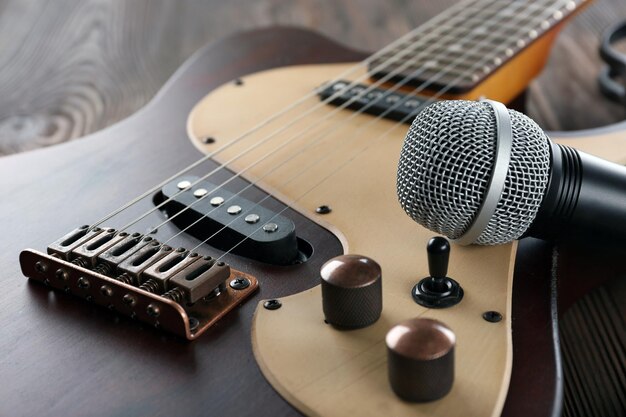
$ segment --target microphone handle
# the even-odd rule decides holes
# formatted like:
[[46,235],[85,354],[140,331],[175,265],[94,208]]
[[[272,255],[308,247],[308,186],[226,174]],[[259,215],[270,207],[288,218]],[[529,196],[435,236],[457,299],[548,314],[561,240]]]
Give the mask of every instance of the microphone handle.
[[541,206],[534,221],[525,235],[544,239],[573,238],[596,238],[601,236],[626,240],[626,167],[585,153],[569,147],[551,143],[551,175]]

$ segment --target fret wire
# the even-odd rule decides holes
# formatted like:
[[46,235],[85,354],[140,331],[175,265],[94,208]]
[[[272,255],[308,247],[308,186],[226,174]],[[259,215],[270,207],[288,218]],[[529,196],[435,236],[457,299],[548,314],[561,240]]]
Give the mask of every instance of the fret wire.
[[[456,22],[461,23],[468,18],[466,16],[455,16],[450,19],[448,23],[438,23],[436,27],[434,27],[432,31],[428,32],[424,32],[420,31],[423,36],[443,35],[447,38],[454,36],[453,30],[458,28],[458,25],[452,25],[449,23]],[[395,48],[388,51],[383,54],[380,54],[373,62],[377,63],[378,62],[387,60],[394,57],[400,52],[405,49],[400,45]],[[418,38],[415,43],[420,42],[420,39]],[[429,49],[433,50],[432,49],[433,47],[429,45]],[[418,51],[416,52],[422,53],[422,51]],[[488,50],[491,51],[491,48]]]
[[[463,7],[458,7],[459,14],[455,16],[468,20],[476,21],[484,24],[486,20],[484,20],[497,15],[503,10],[502,5],[503,1],[493,0],[478,0],[473,3],[486,3],[476,7],[472,7],[471,3],[463,5]],[[418,35],[426,32],[430,29],[440,29],[443,23],[428,21],[421,26]],[[540,12],[545,12],[545,8],[539,7],[531,3],[525,3],[523,7],[533,9]],[[487,13],[491,14],[485,14],[477,18],[462,13],[468,12]],[[516,6],[520,3],[515,1],[510,1],[508,5],[511,6]],[[529,18],[529,15],[521,15],[524,19]],[[518,14],[513,14],[514,17],[521,16]],[[454,29],[459,29],[455,25]],[[454,16],[454,12],[450,14]]]
[[[465,54],[473,60],[483,58],[485,52],[492,52],[494,46],[498,46],[500,44],[476,45],[478,50],[469,52],[463,50],[463,47],[470,46],[468,42],[464,42],[460,39],[453,43],[451,43],[445,46],[445,48],[439,48],[433,51],[430,51],[419,60],[421,62],[426,62],[430,60],[438,60],[444,58],[446,54],[452,56]],[[453,51],[449,49],[455,45],[459,47]]]
[[[323,106],[335,97],[336,95],[324,100],[306,111],[298,117],[281,126],[279,129],[272,131],[269,135],[264,136],[262,140],[255,143],[250,147],[213,170],[201,178],[194,181],[189,188],[196,184],[200,181],[215,173],[232,162],[242,157],[252,150],[271,140],[278,134],[286,130],[292,126],[303,117],[309,114],[321,106]],[[124,226],[121,230],[125,230],[143,219],[151,213],[158,209],[184,191],[182,190],[161,203],[160,204],[145,212]],[[393,71],[367,88],[372,89],[384,82],[386,77],[388,79],[394,75]],[[364,75],[343,88],[343,92],[348,91],[349,89],[354,87],[355,83],[368,76]],[[423,46],[425,38],[420,38],[413,46],[422,44]],[[121,208],[122,210],[138,201],[137,198]],[[366,59],[365,64],[366,66],[375,61],[375,59]],[[449,17],[447,15],[435,17],[436,20],[441,20]],[[221,148],[216,151],[203,158],[211,157],[217,153],[215,152],[221,152]],[[345,104],[335,109],[338,113],[346,105]],[[236,140],[239,140],[248,135],[244,134],[243,136],[239,136]],[[335,112],[334,110],[326,116],[332,116]],[[98,222],[101,223],[107,219],[106,217]],[[403,56],[401,53],[400,57],[394,57],[396,60]],[[111,215],[119,213],[119,209]],[[381,65],[388,65],[390,64],[385,62]],[[334,94],[342,94],[342,92],[340,91]],[[186,168],[183,172],[185,172],[190,168]],[[201,162],[207,159],[201,159],[200,162]],[[197,166],[197,163],[191,167]],[[139,199],[144,198],[141,195]],[[198,201],[205,197],[201,197]]]
[[[321,180],[317,182],[294,200],[293,201],[294,203],[299,201],[315,189],[348,164],[350,163],[365,150],[370,148],[371,144],[355,154],[351,158],[329,173],[321,178]],[[432,100],[446,93],[447,91],[453,84],[450,84],[440,90],[430,99],[423,105],[419,108],[422,108],[432,102]],[[218,258],[220,260],[238,246],[250,237],[254,233],[262,229],[260,226],[259,228],[247,236]],[[381,135],[379,135],[379,139],[386,137],[388,133],[404,123],[409,116],[408,116],[397,123]],[[286,206],[273,216],[271,220],[289,208],[291,206]],[[191,250],[194,250],[213,237],[215,234],[197,245],[197,246]],[[411,94],[418,94],[419,86],[418,89],[414,90]],[[257,203],[257,205],[269,197],[269,195]],[[371,123],[367,123],[360,128],[368,126]],[[375,119],[375,120],[379,120],[380,116]],[[414,111],[416,115],[418,111]],[[296,176],[300,176],[301,172]]]
[[[92,224],[91,228],[96,226],[125,210],[138,202],[177,176],[181,175],[217,154],[227,147],[221,147],[217,150],[205,156],[193,164],[173,175],[169,178],[128,202],[99,220],[94,224]],[[297,105],[310,95],[306,95],[301,99],[290,106],[283,111],[273,116],[258,124],[260,128],[293,107]],[[471,0],[466,2],[460,3],[455,7],[449,9],[452,13],[459,12],[463,12],[463,8],[465,4],[472,4]],[[362,65],[367,66],[377,59],[377,53],[373,56],[363,61]],[[231,144],[237,143],[244,138],[248,137],[250,132],[246,132],[234,140]],[[142,219],[154,209],[141,216],[138,220]],[[418,35],[420,31],[411,32],[411,38],[414,34]],[[449,13],[443,13],[437,17],[443,17],[444,15],[449,16]],[[474,4],[481,4],[480,0],[472,3]],[[433,24],[431,20],[431,24],[427,28],[432,27]],[[256,126],[253,130],[259,129]],[[405,42],[403,38],[402,43]]]
[[[493,44],[490,43],[496,41],[490,35],[490,31],[486,29],[485,39],[478,39],[481,44],[486,40],[492,45],[481,46],[481,49],[490,48],[484,51],[493,52],[493,47],[497,51],[501,51],[501,56],[489,57],[482,56],[475,60],[483,67],[488,69],[488,71],[483,71],[483,76],[487,75],[507,61],[526,45],[530,41],[535,40],[527,36],[521,39],[519,36],[514,39],[510,37],[502,39],[500,42]],[[550,10],[550,15],[545,18],[546,10],[533,7],[541,12],[537,14],[524,16],[523,20],[529,23],[534,24],[537,29],[530,29],[528,32],[535,30],[537,34],[535,37],[539,37],[544,32],[553,26],[553,21],[547,29],[542,29],[541,24],[545,21],[549,21],[550,17],[554,14],[554,10]],[[437,62],[432,70],[436,69],[439,63],[444,63],[449,62],[442,53],[442,48],[430,52],[430,57],[427,56],[422,60],[417,61],[421,63]],[[476,61],[471,62],[459,62],[454,69],[448,70],[445,74],[458,75],[460,69],[467,68],[476,64]],[[485,15],[480,18],[464,16],[464,22],[479,22],[484,28],[484,23]],[[441,25],[442,29],[459,30],[460,26],[452,26],[445,23]],[[472,80],[476,75],[468,75],[465,79]],[[464,44],[464,37],[459,36],[459,43]],[[482,13],[483,9],[469,8]],[[520,40],[524,41],[523,46],[518,45]],[[515,33],[516,35],[521,31],[518,29]],[[494,27],[498,27],[498,24],[493,24]],[[508,55],[506,50],[511,50]],[[480,63],[480,59],[486,60]],[[528,37],[528,41],[523,40]]]
[[[535,27],[530,27],[529,23],[535,25],[537,24],[534,20],[532,15],[524,15],[522,16],[517,13],[505,14],[502,12],[507,9],[502,9],[495,14],[488,16],[490,17],[501,20],[506,17],[508,25],[512,19],[514,25],[518,25],[522,23],[526,23],[529,30],[537,28]],[[560,8],[555,10],[551,10],[551,14],[544,19],[548,21],[554,20],[555,22],[561,20],[573,12],[577,6],[569,7],[567,6],[573,2],[569,2]],[[542,8],[534,4],[529,3],[524,6],[535,10],[540,14],[544,13],[546,8]],[[484,26],[487,16],[482,16],[478,19],[474,18],[468,18],[467,21],[475,21]],[[472,9],[478,11],[480,14],[480,10],[470,6],[465,9]],[[499,21],[501,22],[494,22],[493,26],[505,23],[501,21]],[[554,17],[557,13],[561,14],[558,18]],[[549,28],[553,26],[553,21]],[[543,21],[538,23],[540,26]]]
[[[307,101],[310,98],[316,95],[318,91],[314,90],[306,94],[277,112],[264,119],[226,144],[221,146],[157,184],[100,218],[88,228],[91,230],[128,209],[164,186],[169,182],[197,167],[234,145],[248,139],[253,133],[266,126]],[[419,32],[419,28],[416,28],[372,55],[348,69],[328,83],[332,83],[344,78],[358,69],[363,67],[367,68],[379,56],[382,51],[393,48],[398,44],[405,43],[407,39],[414,38]],[[429,20],[432,24],[446,18],[451,14],[462,8],[467,4],[473,3],[469,0],[463,0],[455,5],[455,6]],[[317,105],[322,107],[343,92],[339,91],[332,96]],[[295,119],[292,120],[286,124],[291,125],[314,110],[308,110]],[[355,80],[345,87],[344,91],[346,91],[354,86]],[[139,217],[144,218],[155,210],[150,210]],[[177,197],[182,191],[175,194],[172,198]]]
[[[460,65],[454,60],[446,61],[442,60],[438,63],[443,64],[438,67],[434,67],[424,70],[422,74],[420,74],[420,78],[426,78],[432,73],[437,73],[441,68],[446,66],[450,64],[454,64],[455,68],[446,69],[444,76],[459,76],[463,75],[464,80],[472,81],[472,76],[480,74],[480,71],[475,71],[471,74],[466,71],[473,68],[476,66],[476,63],[471,63]],[[415,67],[406,70],[402,74],[409,74],[413,71],[421,67]]]
[[[464,51],[463,48],[465,44],[458,43],[456,44],[452,44],[445,48],[434,52],[436,53],[432,56],[437,56],[436,60],[439,61],[445,59],[457,57],[463,55],[469,60],[474,61],[479,60],[484,58],[484,53],[486,52],[493,51],[493,48],[489,49],[480,47],[479,46],[480,50],[469,52]],[[454,46],[458,44],[458,49],[450,50],[450,47]]]
[[[431,83],[427,81],[413,91],[414,94],[419,94],[420,91],[425,88]],[[405,84],[410,77],[405,77],[404,80],[399,83],[395,84],[391,90],[388,91],[395,91],[392,89],[396,89],[400,87]],[[302,131],[291,137],[289,141],[290,142],[296,138],[302,135],[305,131]],[[254,165],[260,161],[269,157],[273,154],[273,151],[270,151],[269,153],[260,160],[256,161]],[[362,109],[353,114],[349,119],[346,120],[349,120],[357,114],[362,112],[364,110]],[[436,75],[433,79],[433,81],[438,79],[440,74],[436,74]],[[169,219],[164,222],[166,223],[172,220],[172,216]],[[196,201],[196,202],[200,201],[204,196],[197,200]],[[245,169],[244,171],[240,171],[240,173],[242,173],[246,171]],[[188,227],[194,226],[193,225],[193,224],[189,226]],[[184,230],[182,230],[180,233],[184,232]],[[157,226],[157,228],[159,227],[161,226]],[[217,187],[220,188],[221,186]],[[363,94],[365,93],[360,93]]]
[[[472,2],[470,1],[462,4],[458,3],[446,10],[447,14],[454,18],[460,13],[468,9],[475,9],[470,5],[486,1],[494,1],[492,0],[476,0]],[[418,36],[423,33],[432,28],[437,29],[439,26],[440,22],[429,19],[428,21],[419,26]]]
[[[572,0],[569,2],[564,4],[556,9],[551,9],[552,13],[565,10],[569,12],[572,12],[578,8],[586,0],[580,1],[580,4],[574,0]],[[526,2],[525,7],[539,11],[545,11],[550,5],[554,5],[555,1],[551,1],[545,2],[544,6],[538,5],[539,1],[535,1],[533,2]],[[481,10],[481,8],[472,7],[471,5],[468,5],[463,8],[466,9],[474,9]],[[568,8],[570,2],[576,6],[572,9]],[[501,4],[504,2],[498,1],[494,1],[493,4]],[[509,1],[509,6],[518,2],[515,1]]]
[[[450,31],[447,33],[453,35],[455,31],[459,33],[459,39],[462,40],[468,35],[467,29],[464,29],[462,25],[451,25],[448,23],[442,23],[438,25],[438,30],[441,31],[445,29]],[[473,30],[480,27],[486,27],[485,23],[488,18],[496,15],[502,9],[497,9],[494,14],[487,14],[479,17],[471,16],[462,16],[463,20],[463,23],[468,22],[473,22],[479,25],[472,29]],[[546,17],[538,21],[536,16],[529,15],[522,18],[529,23],[534,24],[533,29],[536,28],[542,31],[545,31],[541,27],[542,22],[550,18]],[[516,46],[516,44],[519,40],[519,38],[513,39],[509,38],[501,39],[512,43],[508,47]],[[486,9],[466,8],[463,10],[470,9],[479,13],[484,13]],[[487,41],[494,41],[489,37],[490,33],[488,29],[485,32],[485,37]],[[500,25],[497,23],[490,24],[487,20],[488,27],[498,28]],[[545,12],[545,9],[538,9],[535,7],[536,10],[540,10],[541,12]],[[524,7],[528,6],[527,3]]]
[[[494,29],[501,27],[504,23],[486,21],[490,16],[480,16],[478,17],[468,17],[464,19],[464,22],[473,23],[477,23],[477,26],[465,27],[455,27],[458,32],[467,34],[475,30],[480,27],[485,27]],[[531,17],[525,17],[528,23],[532,24],[532,27],[527,27],[527,30],[536,29],[542,29],[540,24],[544,21],[550,20],[548,16],[543,17],[539,20],[536,20],[537,15]],[[513,31],[513,28],[519,28],[513,24],[511,26]],[[442,25],[446,25],[445,23]]]
[[[501,10],[499,1],[489,0],[477,0],[473,3],[487,3],[480,7],[471,7],[465,4],[461,7],[458,7],[458,14],[450,13],[452,16],[450,20],[459,21],[461,24],[469,19],[475,21],[484,23],[484,19],[497,14]],[[444,33],[444,29],[451,30],[457,30],[462,26],[458,25],[451,25],[445,22],[435,22],[431,20],[420,26],[420,30],[416,35],[418,36],[416,41],[419,41],[419,36],[422,35],[433,34],[434,32],[438,32],[447,36],[451,34],[449,31]],[[481,16],[480,19],[472,17],[484,12],[486,11],[494,12],[492,14],[485,16]],[[469,11],[477,12],[472,15],[463,14],[463,13]],[[390,52],[397,52],[402,47],[398,46]],[[390,54],[387,51],[387,56]]]
[[[466,39],[468,35],[477,36],[477,28],[485,28],[485,26],[477,26],[473,27],[473,30],[468,31],[460,32],[458,27],[453,25],[443,24],[442,26],[451,31],[455,31],[455,33],[449,33],[453,36],[455,36],[455,43],[463,43]],[[495,42],[492,37],[490,30],[485,29],[483,35],[479,34],[477,39],[481,41],[484,40],[491,43],[489,45],[485,45],[482,49],[485,49],[489,46]],[[504,38],[497,38],[497,41],[499,42]],[[450,46],[454,43],[449,43]],[[514,40],[517,41],[518,37]],[[507,37],[506,39],[511,39]],[[494,26],[497,27],[497,25]]]

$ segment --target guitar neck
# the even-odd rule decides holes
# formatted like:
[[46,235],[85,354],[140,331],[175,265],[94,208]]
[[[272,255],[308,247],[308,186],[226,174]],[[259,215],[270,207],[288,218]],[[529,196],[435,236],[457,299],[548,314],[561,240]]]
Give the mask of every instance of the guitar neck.
[[384,78],[411,86],[423,86],[429,90],[445,88],[445,93],[460,94],[473,90],[478,85],[576,12],[588,0],[543,0],[533,1],[505,0],[473,0],[462,2],[421,26],[414,35],[398,46],[376,57],[369,64],[370,75],[375,78]]

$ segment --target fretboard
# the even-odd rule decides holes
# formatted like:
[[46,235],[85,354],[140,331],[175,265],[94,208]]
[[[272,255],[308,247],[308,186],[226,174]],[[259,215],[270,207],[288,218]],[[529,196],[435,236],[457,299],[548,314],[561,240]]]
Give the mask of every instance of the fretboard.
[[384,53],[372,61],[369,66],[370,74],[376,78],[387,77],[393,82],[439,90],[446,89],[445,93],[460,93],[467,92],[575,11],[588,0],[467,0],[458,4],[424,24],[407,40],[395,48]]

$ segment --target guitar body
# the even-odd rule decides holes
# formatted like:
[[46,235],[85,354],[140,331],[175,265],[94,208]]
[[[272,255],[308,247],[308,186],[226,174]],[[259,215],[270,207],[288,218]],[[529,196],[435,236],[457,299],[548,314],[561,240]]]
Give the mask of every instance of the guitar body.
[[[0,388],[0,415],[155,415],[182,412],[186,415],[254,415],[261,409],[268,414],[289,415],[295,412],[270,386],[261,375],[252,355],[250,336],[251,319],[258,299],[279,297],[304,290],[317,284],[317,272],[324,261],[343,252],[339,239],[309,221],[296,223],[316,249],[316,254],[307,262],[294,268],[271,267],[261,263],[235,261],[237,267],[255,276],[275,276],[274,285],[265,279],[254,299],[245,303],[194,343],[161,332],[60,292],[55,292],[23,278],[17,261],[20,250],[27,247],[42,249],[72,228],[101,216],[198,159],[200,155],[186,137],[185,122],[194,105],[208,92],[240,75],[291,63],[332,62],[340,59],[359,60],[363,56],[303,31],[289,30],[286,37],[281,31],[261,31],[224,40],[201,51],[176,73],[151,103],[126,121],[82,140],[51,148],[4,158],[0,168],[4,191],[11,201],[2,204],[0,209],[6,238],[2,239],[3,292],[1,296],[2,331],[1,346],[3,379],[12,383]],[[124,223],[154,206],[148,198],[137,210],[122,217]],[[173,245],[193,248],[199,241],[184,234]],[[164,217],[156,213],[148,222],[160,223]],[[179,230],[173,228],[159,231],[169,237]],[[313,277],[307,281],[299,276]]]
[[[289,65],[313,65],[328,66],[361,60],[366,56],[302,29],[264,29],[226,39],[201,50],[180,69],[146,107],[123,122],[81,140],[0,160],[0,175],[4,193],[0,216],[3,220],[0,260],[2,271],[0,361],[3,384],[0,390],[0,414],[49,416],[168,415],[293,415],[299,413],[267,382],[253,354],[251,330],[271,311],[256,310],[261,299],[297,297],[317,285],[319,266],[328,259],[353,248],[372,248],[372,242],[350,241],[354,234],[329,221],[315,218],[309,203],[287,211],[300,233],[315,249],[308,262],[292,267],[276,267],[230,255],[224,259],[235,268],[260,278],[260,291],[194,342],[187,342],[68,295],[28,281],[21,275],[18,260],[20,250],[29,247],[41,250],[74,227],[98,219],[202,156],[187,137],[193,130],[192,112],[206,95],[219,88],[235,88],[232,80],[243,76],[242,92],[246,87],[246,75]],[[503,273],[499,286],[510,292],[500,302],[506,319],[498,333],[504,342],[504,353],[499,363],[484,363],[501,370],[501,384],[494,387],[492,414],[549,416],[560,406],[559,375],[556,359],[550,292],[552,256],[550,246],[537,241],[521,241],[512,294],[510,290],[515,245],[467,251],[498,251]],[[615,132],[590,133],[585,137],[567,140],[593,153],[626,163],[626,142]],[[291,202],[299,197],[263,181],[263,187],[250,190],[249,198],[258,200],[267,191],[278,197],[267,204],[271,207]],[[115,220],[121,225],[154,206],[148,198]],[[397,257],[423,257],[423,246],[414,247],[412,242],[394,242],[403,250]],[[138,225],[139,233],[164,219],[158,211]],[[199,241],[183,233],[173,245],[193,248]],[[157,232],[157,238],[167,238],[179,230],[168,225]],[[220,116],[214,114],[217,144],[221,140],[218,129],[231,127],[231,122],[218,125]],[[382,201],[395,214],[398,210],[396,200]],[[199,251],[219,256],[220,252],[204,245]],[[287,393],[279,390],[291,403],[303,404]],[[402,128],[389,140],[402,141]],[[245,116],[254,119],[253,108],[246,107]],[[232,186],[242,188],[247,182],[238,179]],[[417,280],[424,271],[423,264],[413,277]],[[596,138],[605,145],[596,152]],[[360,184],[374,194],[375,186]],[[387,242],[380,240],[381,257]],[[266,376],[274,371],[262,364]],[[395,161],[384,160],[383,166],[394,165]],[[205,172],[217,164],[202,165]],[[366,228],[368,224],[356,224],[354,228]],[[378,253],[363,253],[376,259]],[[354,178],[347,184],[358,185]]]

